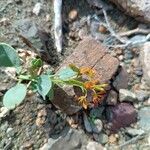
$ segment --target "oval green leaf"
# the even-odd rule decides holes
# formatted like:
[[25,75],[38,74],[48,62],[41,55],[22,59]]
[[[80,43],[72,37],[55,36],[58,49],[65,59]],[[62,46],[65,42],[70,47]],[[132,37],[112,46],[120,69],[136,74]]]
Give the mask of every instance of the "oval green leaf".
[[4,43],[0,43],[0,67],[16,67],[20,66],[20,60],[18,55],[14,48]]
[[38,80],[37,87],[38,92],[43,98],[45,101],[45,97],[49,92],[52,87],[52,81],[51,81],[49,76],[47,75],[41,75]]
[[21,103],[24,99],[26,95],[27,91],[27,87],[23,84],[17,84],[17,85],[9,89],[5,94],[3,100],[3,104],[6,108],[11,109],[13,109]]
[[58,72],[58,75],[61,80],[68,80],[72,78],[77,76],[78,74],[78,73],[74,71],[69,67],[68,67],[64,69],[63,69]]

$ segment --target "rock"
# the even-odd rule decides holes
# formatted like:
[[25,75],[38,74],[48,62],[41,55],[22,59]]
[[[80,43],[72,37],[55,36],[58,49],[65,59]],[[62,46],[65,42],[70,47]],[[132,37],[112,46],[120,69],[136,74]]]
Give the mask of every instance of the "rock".
[[81,110],[82,107],[80,106],[79,105],[76,101],[75,98],[76,93],[73,87],[64,85],[63,87],[56,87],[54,94],[54,100],[53,98],[52,102],[56,107],[60,109],[64,112],[69,115],[73,115],[74,114],[80,110]]
[[95,39],[87,37],[81,41],[74,51],[70,56],[66,58],[66,60],[62,63],[61,68],[65,67],[72,63],[78,66],[79,67],[84,66],[93,67],[93,69],[95,69],[97,73],[97,77],[95,77],[101,81],[101,83],[105,83],[109,82],[118,69],[119,65],[119,60],[107,53],[107,50],[102,43],[97,42]]
[[87,132],[91,133],[92,132],[92,128],[88,118],[86,114],[84,112],[83,117],[84,125]]
[[136,95],[130,91],[125,89],[120,89],[119,92],[119,101],[122,102],[124,101],[135,102],[137,99]]
[[100,25],[98,29],[98,31],[104,34],[107,32],[107,28],[105,26],[101,25]]
[[41,10],[41,8],[42,4],[38,2],[39,3],[36,3],[34,7],[32,12],[34,12],[32,13],[38,16]]
[[14,129],[12,128],[8,128],[6,132],[9,137],[13,137],[15,133]]
[[127,103],[121,103],[114,106],[111,106],[107,107],[106,112],[106,117],[109,123],[109,127],[112,132],[117,132],[120,128],[124,127],[122,128],[129,126],[131,124],[136,122],[137,118],[137,114],[135,109],[131,104]]
[[[58,71],[59,71],[64,68],[70,64],[74,64],[78,66],[79,67],[83,66],[88,67],[93,67],[94,70],[96,70],[97,74],[95,78],[100,80],[102,84],[103,83],[109,83],[112,77],[116,72],[118,68],[119,64],[119,61],[115,58],[108,54],[106,49],[102,44],[91,38],[86,38],[81,41],[72,54],[68,57],[66,59],[62,64],[59,69]],[[62,88],[58,87],[55,89],[54,98],[52,101],[53,104],[57,107],[62,110],[66,113],[70,115],[71,115],[81,110],[81,106],[79,106],[76,102],[76,101],[75,97],[80,95],[82,94],[80,89],[76,90],[75,91],[74,87],[63,86]]]
[[140,68],[135,68],[135,74],[138,76],[142,76],[143,74],[143,72],[142,68],[138,67]]
[[150,130],[150,116],[149,118],[150,114],[150,107],[143,107],[145,108],[141,108],[138,113],[139,119],[140,119],[139,122],[139,126],[140,126],[142,130],[146,130],[146,131]]
[[138,100],[138,101],[142,102],[148,99],[150,95],[150,93],[147,91],[141,90],[137,90],[139,91],[135,91],[136,96]]
[[99,141],[101,144],[105,144],[109,142],[108,141],[109,139],[107,134],[100,134],[99,137]]
[[101,132],[103,128],[103,124],[101,120],[99,119],[95,119],[93,123],[91,121],[91,125],[93,133],[97,133],[97,134]]
[[102,118],[102,114],[104,110],[104,107],[102,106],[100,107],[95,107],[90,110],[90,115],[91,119],[93,117],[100,119]]
[[5,18],[0,19],[0,26],[8,26],[10,24],[10,20],[9,19],[4,17]]
[[140,55],[142,63],[143,69],[143,77],[147,85],[150,87],[150,64],[149,66],[150,62],[150,42],[146,42],[143,46],[141,50],[141,54]]
[[150,22],[150,1],[148,0],[109,0],[111,1],[117,5],[118,7],[119,8],[124,11],[129,15],[133,17],[138,20],[148,22]]
[[127,89],[128,85],[128,83],[129,79],[128,74],[125,68],[123,67],[121,67],[120,70],[119,74],[116,76],[114,82],[113,80],[113,85],[118,92],[120,89]]
[[85,145],[87,144],[88,140],[87,136],[80,130],[71,129],[68,131],[64,133],[66,134],[63,134],[63,135],[56,139],[57,138],[51,138],[47,141],[49,142],[45,144],[40,150],[69,150],[73,149],[71,150],[80,149],[84,149]]
[[118,96],[117,92],[116,92],[113,90],[111,90],[108,95],[106,101],[107,104],[110,105],[116,105],[117,103]]
[[102,145],[96,142],[92,141],[88,143],[86,147],[86,150],[103,150],[104,149]]
[[125,132],[133,137],[134,136],[141,135],[145,133],[143,130],[139,129],[130,128],[126,128],[126,131]]
[[42,44],[40,39],[38,35],[38,28],[34,21],[32,21],[29,19],[23,19],[19,20],[14,23],[14,27],[18,30],[20,31],[21,35],[22,35],[29,40],[30,40],[33,45],[34,46],[39,49],[41,49],[43,45]]
[[117,142],[117,139],[115,135],[113,134],[112,133],[109,137],[109,143],[113,144]]
[[108,138],[107,134],[101,133],[99,134],[95,134],[93,135],[96,142],[103,144],[106,144],[108,142]]
[[9,126],[7,121],[3,123],[3,125],[2,123],[0,127],[1,131],[6,131],[7,130]]
[[5,116],[9,115],[10,110],[5,107],[2,107],[0,110],[0,118],[7,117]]
[[70,11],[68,16],[69,18],[69,20],[73,21],[77,18],[78,14],[77,10],[75,9],[74,9]]
[[33,146],[33,142],[31,141],[27,141],[24,143],[23,144],[20,148],[20,150],[32,149],[30,150],[32,150]]

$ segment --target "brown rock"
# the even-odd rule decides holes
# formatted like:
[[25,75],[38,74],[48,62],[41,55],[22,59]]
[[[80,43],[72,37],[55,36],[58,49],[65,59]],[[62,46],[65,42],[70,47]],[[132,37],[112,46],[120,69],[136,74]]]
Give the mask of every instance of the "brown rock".
[[106,102],[108,105],[116,105],[117,103],[118,96],[117,92],[116,92],[113,90],[112,89],[108,95]]
[[[102,44],[91,38],[86,38],[82,41],[81,41],[72,54],[68,57],[66,59],[62,64],[60,68],[60,69],[64,68],[70,64],[72,64],[72,63],[78,66],[79,67],[90,67],[94,69],[97,73],[96,78],[100,80],[101,83],[108,83],[113,76],[116,72],[118,68],[119,64],[119,61],[115,58],[108,54],[106,49]],[[65,86],[63,88],[57,87],[55,91],[54,101],[53,99],[52,102],[52,103],[59,107],[62,110],[68,114],[72,115],[73,114],[80,110],[81,108],[77,103],[75,99],[75,96],[79,94],[80,96],[81,94],[82,93],[78,91],[75,91],[73,87],[69,87]]]
[[120,70],[119,74],[117,75],[113,83],[114,88],[118,91],[121,89],[127,89],[128,85],[128,81],[129,79],[128,74],[125,68],[123,67],[121,67]]
[[33,142],[31,141],[27,141],[21,146],[21,150],[33,150]]
[[112,132],[116,132],[121,128],[123,128],[129,126],[131,124],[136,122],[137,118],[137,114],[135,109],[131,104],[127,103],[121,103],[114,106],[109,106],[106,111],[106,113],[107,119],[109,123],[109,127]]
[[146,85],[150,87],[150,42],[146,42],[143,46],[141,52],[140,57],[141,55],[141,60],[144,74],[143,75],[144,80],[146,84]]
[[68,17],[70,18],[68,19],[73,21],[77,18],[78,14],[77,10],[74,9],[70,11]]
[[107,28],[105,26],[101,25],[100,25],[98,30],[100,30],[98,31],[105,34],[107,32]]
[[117,139],[114,134],[111,134],[109,137],[109,143],[113,144],[117,142]]
[[117,5],[120,9],[124,11],[129,15],[133,17],[138,20],[148,22],[150,22],[150,1],[148,0],[109,0],[111,1]]
[[107,53],[107,49],[102,44],[91,38],[86,38],[82,41],[81,41],[74,51],[64,62],[61,67],[62,68],[67,66],[72,63],[78,66],[79,67],[84,66],[91,67],[96,70],[97,74],[97,78],[103,83],[109,82],[109,81],[113,76],[116,72],[118,68],[119,64],[119,63],[118,59],[113,57],[109,54]]

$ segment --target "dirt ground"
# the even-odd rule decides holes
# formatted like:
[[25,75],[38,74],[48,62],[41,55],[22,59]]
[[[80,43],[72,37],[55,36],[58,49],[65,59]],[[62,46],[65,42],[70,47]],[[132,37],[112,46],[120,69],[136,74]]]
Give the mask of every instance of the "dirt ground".
[[[37,25],[39,29],[47,33],[51,37],[51,41],[46,46],[52,59],[49,64],[54,68],[58,67],[61,62],[72,52],[77,45],[81,39],[79,32],[82,29],[87,31],[89,36],[94,32],[99,32],[97,31],[91,31],[91,29],[87,22],[84,22],[84,18],[87,19],[87,16],[92,16],[97,15],[103,22],[104,20],[103,15],[99,9],[94,7],[90,7],[86,0],[67,0],[63,1],[63,9],[62,13],[63,23],[63,50],[62,54],[54,54],[56,51],[54,44],[54,34],[53,25],[54,23],[53,0],[0,0],[0,20],[5,17],[6,21],[0,24],[0,42],[4,42],[9,44],[16,48],[20,48],[28,50],[33,50],[28,47],[15,35],[9,33],[16,33],[15,22],[21,20],[30,19]],[[8,126],[14,128],[14,134],[12,142],[7,149],[17,150],[21,148],[21,146],[27,147],[34,144],[34,149],[38,149],[43,146],[43,144],[47,142],[47,136],[44,130],[36,127],[35,122],[37,115],[38,111],[45,105],[39,97],[34,96],[26,99],[23,104],[10,113],[9,117],[5,118],[1,120],[0,143],[0,149],[3,149],[9,141],[9,137],[6,136],[5,131]],[[113,28],[116,32],[121,32],[130,30],[136,28],[140,23],[125,14],[117,9],[114,5],[110,5],[106,0],[106,4],[107,4],[113,8],[108,11],[108,15],[111,24]],[[58,116],[57,120],[60,125],[61,126],[56,128],[54,134],[59,134],[65,126],[68,126],[65,119],[64,120],[62,114],[58,110],[54,110],[54,114]],[[73,8],[79,13],[75,21],[70,21],[68,15]],[[37,2],[42,3],[41,9],[39,15],[35,15],[32,11],[34,7]],[[4,76],[1,72],[0,79],[0,86],[2,87],[4,84],[9,83],[9,87],[13,85],[9,78],[3,83]],[[108,34],[100,34],[101,39],[104,35],[104,39],[108,37]],[[52,107],[49,101],[48,103],[48,107]],[[4,92],[7,90],[8,86],[2,91]],[[39,50],[41,47],[36,45]],[[0,106],[2,105],[0,99]],[[47,130],[51,130],[48,127]]]

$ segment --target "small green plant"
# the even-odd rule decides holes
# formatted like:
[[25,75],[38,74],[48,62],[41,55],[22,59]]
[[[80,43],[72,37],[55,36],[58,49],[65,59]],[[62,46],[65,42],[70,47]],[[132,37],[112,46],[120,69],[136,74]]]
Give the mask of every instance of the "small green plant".
[[[16,78],[17,84],[6,92],[3,98],[3,105],[9,109],[13,109],[20,104],[24,99],[28,91],[31,90],[34,92],[38,92],[43,98],[45,100],[47,95],[51,101],[54,97],[54,86],[57,85],[61,86],[65,85],[70,86],[74,86],[79,87],[82,91],[83,95],[79,97],[77,97],[77,101],[82,105],[84,109],[87,109],[91,102],[88,102],[87,97],[88,99],[88,91],[92,91],[93,95],[92,103],[94,104],[98,104],[105,93],[105,87],[108,85],[104,84],[99,84],[99,81],[95,80],[94,79],[95,75],[95,71],[92,68],[88,67],[83,67],[79,68],[73,64],[71,64],[67,67],[61,70],[54,74],[53,75],[51,71],[44,72],[43,69],[43,61],[38,57],[32,57],[30,56],[28,61],[25,61],[26,65],[25,69],[22,63],[23,59],[20,59],[18,54],[15,50],[15,49],[8,45],[4,43],[0,43],[0,67],[15,67],[17,72]],[[82,79],[86,76],[86,80]]]

